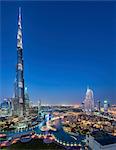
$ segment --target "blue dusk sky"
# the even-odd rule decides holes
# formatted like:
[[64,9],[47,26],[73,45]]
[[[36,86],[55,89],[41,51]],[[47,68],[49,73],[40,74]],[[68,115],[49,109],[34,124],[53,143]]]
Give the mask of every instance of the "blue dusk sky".
[[1,43],[0,50],[1,54],[0,61],[0,99],[7,97],[12,97],[14,88],[13,85],[16,72],[16,65],[17,57],[16,40],[18,16],[18,7],[22,7],[22,24],[23,38],[24,70],[25,84],[28,88],[29,96],[34,103],[41,99],[43,104],[77,104],[83,101],[86,91],[87,85],[94,91],[94,101],[108,99],[108,102],[115,103],[116,97],[116,2],[85,2],[73,1],[75,2],[67,1],[62,1],[58,2],[54,1],[49,2],[47,1],[39,2],[41,1],[30,2],[32,1],[9,2],[1,1],[1,33],[0,39]]

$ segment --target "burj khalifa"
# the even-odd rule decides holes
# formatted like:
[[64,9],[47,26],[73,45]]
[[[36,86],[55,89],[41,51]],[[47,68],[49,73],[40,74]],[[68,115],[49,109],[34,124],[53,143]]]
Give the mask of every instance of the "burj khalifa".
[[23,53],[23,49],[22,36],[22,32],[21,17],[21,8],[19,8],[19,12],[18,25],[17,40],[17,58],[16,73],[16,82],[15,95],[15,99],[17,102],[17,109],[16,111],[18,116],[23,117],[25,114],[25,103],[24,88],[24,68]]

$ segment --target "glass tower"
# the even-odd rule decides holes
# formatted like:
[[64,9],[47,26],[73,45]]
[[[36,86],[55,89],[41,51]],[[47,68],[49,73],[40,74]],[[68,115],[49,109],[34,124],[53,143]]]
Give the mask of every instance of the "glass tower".
[[17,112],[18,110],[18,115],[21,117],[23,117],[25,113],[25,102],[24,98],[25,100],[24,95],[24,71],[23,56],[23,50],[22,37],[22,33],[21,18],[21,8],[19,8],[19,12],[18,25],[17,41],[17,59],[16,74],[16,90],[15,94],[17,101],[18,108]]

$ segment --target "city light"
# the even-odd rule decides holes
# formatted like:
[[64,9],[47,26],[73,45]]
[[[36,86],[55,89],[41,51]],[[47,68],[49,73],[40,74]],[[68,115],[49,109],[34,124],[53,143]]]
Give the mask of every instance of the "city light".
[[[111,15],[106,13],[105,9],[111,7],[108,2],[100,5],[89,2],[89,4],[77,7],[80,3],[61,2],[59,6],[55,4],[59,2],[42,3],[40,1],[31,3],[40,5],[32,5],[27,8],[21,1],[22,8],[17,9],[18,3],[12,2],[12,5],[8,5],[8,2],[2,4],[3,22],[2,28],[6,28],[8,25],[8,32],[4,30],[2,33],[4,43],[2,48],[3,52],[1,61],[3,66],[10,65],[7,71],[2,75],[3,81],[1,88],[4,93],[0,95],[4,95],[0,102],[0,149],[12,149],[16,150],[21,147],[24,149],[33,149],[74,150],[82,149],[83,150],[116,150],[116,104],[112,104],[111,98],[116,95],[108,88],[109,82],[112,77],[104,78],[104,70],[109,68],[111,59],[109,59],[109,66],[103,68],[105,65],[104,53],[102,53],[101,46],[103,50],[110,41],[106,41],[110,34],[111,41],[112,39],[110,31],[106,32],[107,29],[113,21]],[[12,51],[8,57],[4,50],[8,48],[11,50],[14,46],[16,50]],[[14,25],[16,18],[16,10],[18,14],[17,25],[17,35]],[[87,81],[92,86],[86,88]],[[6,96],[9,89],[11,96]],[[99,12],[101,5],[103,5],[103,10]],[[39,17],[41,20],[38,27]],[[84,6],[83,12],[81,9],[82,6]],[[108,70],[111,76],[112,71]],[[8,7],[11,11],[7,12]],[[108,58],[111,56],[108,52]],[[50,20],[51,24],[47,24]],[[37,45],[41,45],[38,49]],[[103,86],[105,90],[102,92]],[[14,38],[15,37],[15,43],[13,42]],[[7,64],[4,64],[4,59]],[[15,64],[15,67],[10,67]],[[14,83],[9,83],[14,80]],[[96,5],[100,6],[95,8]],[[33,12],[35,16],[33,18]],[[112,83],[114,89],[114,83]],[[52,95],[50,94],[52,90]],[[37,75],[35,72],[36,69]]]

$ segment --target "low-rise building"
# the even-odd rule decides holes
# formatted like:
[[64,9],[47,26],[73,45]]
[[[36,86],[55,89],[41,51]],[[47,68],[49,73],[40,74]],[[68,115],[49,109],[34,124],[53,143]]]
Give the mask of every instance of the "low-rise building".
[[87,135],[86,136],[86,144],[90,149],[95,150],[115,150],[116,148],[116,136],[113,136],[106,133],[102,131],[95,131]]

